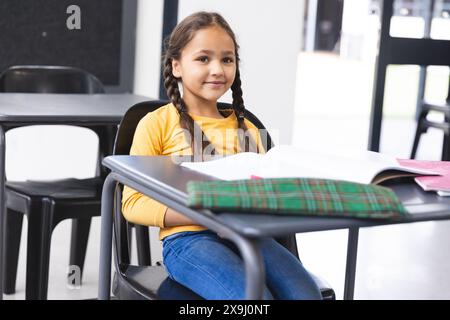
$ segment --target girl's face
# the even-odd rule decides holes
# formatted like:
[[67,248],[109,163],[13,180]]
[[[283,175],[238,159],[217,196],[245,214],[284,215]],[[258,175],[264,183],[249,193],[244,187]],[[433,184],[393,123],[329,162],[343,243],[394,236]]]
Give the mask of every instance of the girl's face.
[[236,71],[236,66],[235,47],[232,38],[221,27],[213,26],[196,31],[195,35],[182,50],[180,60],[173,60],[172,65],[173,75],[181,80],[183,88],[183,98],[188,105],[194,104],[198,105],[214,103],[230,88],[234,80]]

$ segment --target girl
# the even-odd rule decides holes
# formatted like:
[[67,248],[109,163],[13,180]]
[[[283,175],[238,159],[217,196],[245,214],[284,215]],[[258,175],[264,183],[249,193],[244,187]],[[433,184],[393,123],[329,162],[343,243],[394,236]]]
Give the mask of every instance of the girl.
[[[240,152],[250,145],[263,150],[256,127],[244,118],[244,107],[240,80],[238,48],[233,31],[223,17],[216,13],[199,12],[189,16],[177,25],[169,38],[164,61],[164,83],[171,102],[144,117],[137,126],[130,155],[197,155],[203,158],[206,148],[210,154],[223,154]],[[123,196],[123,212],[126,219],[133,223],[160,227],[160,237],[163,241],[163,253],[164,263],[170,277],[206,299],[245,299],[245,269],[237,249],[233,244],[181,214],[125,186]],[[321,299],[321,294],[315,283],[297,258],[272,238],[260,240],[266,273],[265,299]],[[232,111],[220,112],[217,107],[217,100],[231,88],[233,96]],[[250,132],[246,145],[243,132]],[[196,132],[200,132],[201,143],[195,143],[198,139]],[[181,83],[182,94],[177,86]]]

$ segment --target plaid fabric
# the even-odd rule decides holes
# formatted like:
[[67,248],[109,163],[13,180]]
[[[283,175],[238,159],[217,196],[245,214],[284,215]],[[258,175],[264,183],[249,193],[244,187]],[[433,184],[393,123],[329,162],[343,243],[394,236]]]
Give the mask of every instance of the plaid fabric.
[[369,185],[337,180],[300,178],[279,178],[275,179],[258,179],[227,181],[220,180],[203,182],[197,181],[190,181],[187,186],[188,196],[188,206],[199,209],[210,209],[214,211],[225,211],[258,212],[272,214],[302,215],[367,218],[391,218],[400,217],[407,214],[407,212],[393,191],[385,187],[374,185]]

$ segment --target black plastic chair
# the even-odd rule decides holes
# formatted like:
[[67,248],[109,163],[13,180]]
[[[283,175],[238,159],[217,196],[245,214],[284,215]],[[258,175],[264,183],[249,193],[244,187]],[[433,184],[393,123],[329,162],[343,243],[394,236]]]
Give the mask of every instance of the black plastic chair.
[[102,82],[93,75],[84,70],[77,68],[65,66],[50,66],[28,65],[22,66],[13,66],[5,70],[0,76],[0,92],[35,93],[77,93],[81,94],[88,93],[93,94],[105,92]]
[[[112,293],[119,299],[154,300],[194,300],[203,298],[187,288],[169,278],[163,265],[159,261],[155,266],[143,265],[130,265],[130,229],[129,224],[124,218],[121,211],[122,185],[117,183],[115,194],[114,229],[114,238],[115,270]],[[124,116],[119,127],[116,137],[113,154],[118,155],[129,155],[135,130],[138,123],[142,117],[164,105],[168,101],[149,101],[136,104],[129,109]],[[313,275],[321,291],[323,298],[327,300],[335,300],[334,290],[329,287],[324,281]],[[295,235],[291,235],[277,240],[291,251],[294,255],[298,257]],[[262,124],[250,111],[246,110],[245,117],[249,120],[259,129],[265,129]],[[150,245],[146,245],[149,251],[140,253],[146,255],[145,260],[150,261]],[[231,105],[219,102],[219,109],[230,109]],[[272,144],[269,134],[265,146],[270,148]],[[145,240],[138,235],[138,243]],[[140,225],[139,228],[148,228]]]
[[[422,134],[427,132],[428,128],[434,128],[441,129],[444,134],[443,146],[442,151],[442,155],[441,159],[444,161],[450,161],[450,150],[449,146],[450,140],[449,138],[450,134],[450,78],[449,80],[449,85],[448,94],[445,102],[441,104],[434,104],[424,101],[423,101],[417,124],[413,145],[411,153],[411,159],[415,158],[420,139]],[[437,122],[427,119],[427,115],[428,115],[430,111],[441,112],[444,116],[444,122]]]
[[[99,166],[100,176],[88,179],[64,179],[53,181],[28,181],[20,182],[6,181],[6,205],[4,242],[3,273],[4,293],[11,294],[15,292],[15,288],[23,215],[27,215],[28,223],[27,255],[26,270],[26,299],[47,299],[50,247],[52,231],[58,223],[65,219],[72,219],[72,231],[69,266],[79,266],[82,275],[90,226],[92,216],[100,216],[101,202],[101,190],[106,172]],[[61,66],[14,66],[4,71],[0,76],[0,92],[53,93],[83,93],[87,94],[104,93],[103,85],[95,76],[81,69]],[[105,127],[93,126],[88,128],[92,129],[99,136],[100,146],[100,158],[111,153],[116,126]],[[14,128],[6,126],[5,131]]]

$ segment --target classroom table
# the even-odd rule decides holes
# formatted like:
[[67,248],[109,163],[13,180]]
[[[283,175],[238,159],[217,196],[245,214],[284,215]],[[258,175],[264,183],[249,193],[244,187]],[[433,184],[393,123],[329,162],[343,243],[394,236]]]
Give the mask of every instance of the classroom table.
[[6,147],[5,138],[5,133],[8,128],[12,128],[30,125],[89,125],[96,125],[103,126],[118,125],[122,117],[128,108],[139,102],[150,100],[150,98],[142,96],[130,94],[54,94],[32,93],[0,93],[0,214],[0,223],[2,227],[0,229],[0,299],[3,299],[3,251],[3,233],[5,206],[5,151]]
[[349,229],[344,295],[344,299],[353,299],[359,228],[391,224],[450,219],[450,198],[440,197],[433,193],[423,191],[412,180],[398,179],[390,182],[385,185],[392,188],[410,214],[400,220],[374,220],[347,218],[313,217],[234,213],[213,213],[208,210],[195,210],[186,206],[188,196],[186,189],[187,182],[192,180],[205,181],[215,179],[180,166],[168,156],[128,156],[119,155],[105,157],[102,164],[111,170],[104,183],[102,198],[101,229],[101,245],[99,279],[99,299],[109,299],[110,295],[113,204],[114,189],[117,182],[127,185],[152,198],[195,220],[200,224],[218,233],[234,242],[240,250],[244,261],[246,273],[246,299],[261,299],[263,290],[264,274],[262,258],[259,252],[257,238],[270,237],[305,232],[341,229]]

